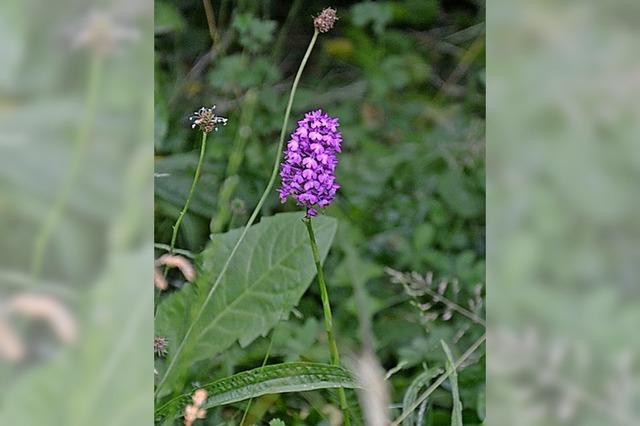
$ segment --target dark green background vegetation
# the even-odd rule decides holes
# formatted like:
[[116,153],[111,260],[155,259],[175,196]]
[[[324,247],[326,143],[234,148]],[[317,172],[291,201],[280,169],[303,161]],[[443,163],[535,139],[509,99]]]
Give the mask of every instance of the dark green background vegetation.
[[[210,30],[201,0],[156,0],[155,242],[168,243],[174,221],[185,200],[197,161],[200,134],[189,127],[188,116],[200,107],[216,104],[218,113],[229,118],[229,124],[210,136],[204,171],[176,246],[195,253],[202,251],[212,229],[219,232],[243,226],[267,183],[273,164],[277,140],[292,80],[313,31],[312,16],[328,5],[337,8],[340,19],[333,31],[320,36],[304,74],[293,107],[288,134],[306,111],[319,108],[340,119],[344,142],[337,174],[342,187],[334,204],[325,213],[340,220],[338,232],[325,266],[342,358],[356,358],[363,345],[358,322],[370,315],[375,351],[384,369],[399,368],[389,379],[396,418],[408,385],[426,368],[444,367],[446,359],[439,340],[445,340],[457,359],[484,331],[482,327],[426,297],[413,297],[391,280],[384,268],[433,274],[434,291],[443,280],[449,283],[443,294],[466,308],[471,298],[482,317],[484,310],[476,301],[484,299],[485,249],[484,122],[485,112],[484,33],[484,6],[480,1],[410,0],[393,2],[247,1],[214,1],[215,31]],[[270,361],[328,361],[317,285],[312,285],[295,312],[275,329]],[[317,424],[330,421],[326,404],[335,404],[332,392],[318,391],[261,398],[253,402],[250,420],[261,425],[278,416],[288,424]],[[482,348],[458,374],[465,425],[481,424],[484,417],[484,357]],[[260,365],[270,340],[268,336],[243,349],[236,347],[209,365],[212,379]],[[447,381],[429,400],[424,425],[451,425],[451,391]],[[209,413],[207,424],[239,423],[244,403]],[[293,203],[280,204],[274,191],[261,215],[297,210]],[[354,288],[364,288],[364,297],[355,299]],[[176,276],[172,284],[181,286]]]

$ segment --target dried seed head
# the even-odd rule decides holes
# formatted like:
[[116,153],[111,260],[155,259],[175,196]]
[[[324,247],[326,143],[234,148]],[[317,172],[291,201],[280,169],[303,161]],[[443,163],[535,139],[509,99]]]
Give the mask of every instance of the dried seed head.
[[197,126],[205,133],[209,133],[215,130],[216,132],[218,129],[218,124],[226,125],[227,119],[223,117],[215,115],[214,112],[215,108],[215,105],[210,108],[202,107],[189,118],[190,121],[192,121],[192,128],[195,128]]
[[192,396],[193,404],[189,404],[185,407],[184,412],[184,426],[192,426],[196,420],[206,418],[206,410],[201,407],[207,399],[208,394],[205,389],[197,389]]
[[334,27],[335,21],[339,19],[336,14],[336,10],[332,8],[325,8],[318,16],[314,18],[314,26],[317,31],[321,33],[325,33],[329,31]]
[[163,274],[158,267],[154,267],[154,286],[161,291],[167,290],[169,285],[166,279]]
[[199,407],[203,405],[207,398],[208,394],[206,390],[204,389],[197,389],[192,396],[193,404]]
[[178,268],[188,282],[193,282],[195,278],[196,274],[195,270],[191,263],[187,259],[182,256],[165,254],[155,261],[155,267],[166,266],[173,268]]
[[168,349],[168,339],[164,337],[155,337],[154,340],[154,352],[155,356],[163,358],[167,355]]

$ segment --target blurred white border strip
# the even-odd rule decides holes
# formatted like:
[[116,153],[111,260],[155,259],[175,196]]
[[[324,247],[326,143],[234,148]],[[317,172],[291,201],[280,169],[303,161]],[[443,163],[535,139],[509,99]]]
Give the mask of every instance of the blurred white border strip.
[[640,102],[640,57],[638,53],[640,2],[630,0],[547,2],[520,2],[493,0],[488,3],[488,118],[487,122],[488,206],[488,422],[493,425],[640,425],[640,341],[637,337],[640,323],[640,268],[638,242],[640,235],[640,197],[637,192],[640,179]]
[[153,2],[149,0],[109,0],[94,4],[69,0],[7,0],[0,4],[0,128],[0,376],[0,425],[136,425],[153,423],[153,361],[151,346],[153,339],[153,221],[148,220],[153,216]]

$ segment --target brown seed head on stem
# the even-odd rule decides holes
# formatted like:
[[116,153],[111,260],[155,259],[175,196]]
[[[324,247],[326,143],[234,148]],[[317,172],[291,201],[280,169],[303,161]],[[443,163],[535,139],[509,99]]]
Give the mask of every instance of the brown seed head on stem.
[[336,13],[336,9],[330,8],[324,8],[318,16],[314,18],[314,26],[317,31],[321,33],[325,33],[329,31],[334,27],[335,21],[339,19]]

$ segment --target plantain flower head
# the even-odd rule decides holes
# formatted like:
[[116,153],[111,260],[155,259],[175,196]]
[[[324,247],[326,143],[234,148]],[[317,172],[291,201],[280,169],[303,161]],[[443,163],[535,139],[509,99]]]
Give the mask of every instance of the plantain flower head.
[[324,8],[318,16],[314,18],[314,26],[317,31],[321,33],[325,33],[331,30],[334,26],[335,22],[338,18],[335,9],[331,8]]
[[204,107],[201,108],[188,118],[192,123],[192,128],[199,127],[202,132],[206,133],[210,133],[213,131],[218,131],[218,124],[226,125],[227,119],[221,116],[217,116],[214,112],[216,107],[215,105],[210,108]]

